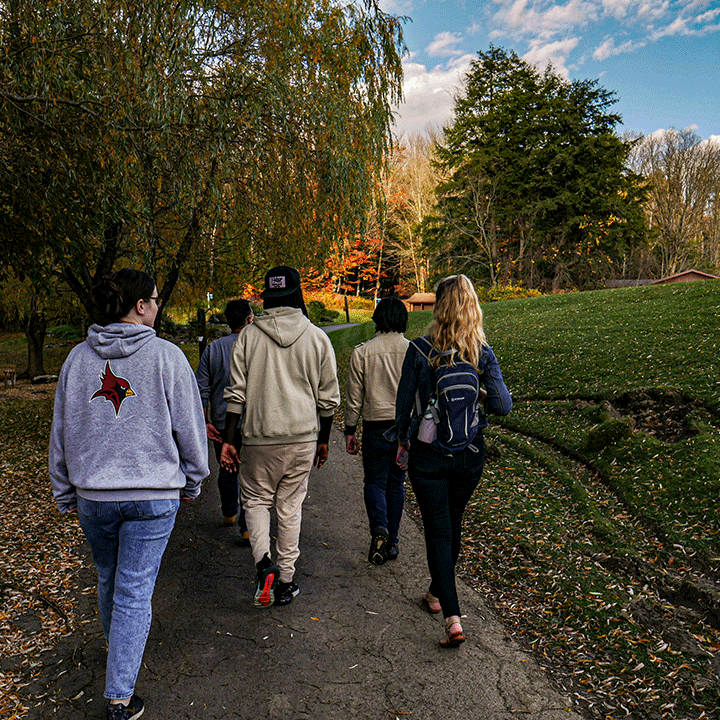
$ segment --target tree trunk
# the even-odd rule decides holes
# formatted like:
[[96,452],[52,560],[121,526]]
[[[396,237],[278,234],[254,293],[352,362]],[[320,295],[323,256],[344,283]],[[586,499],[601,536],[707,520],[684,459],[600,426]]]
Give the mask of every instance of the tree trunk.
[[199,308],[197,311],[198,339],[199,345],[199,358],[203,355],[207,346],[206,321],[206,314],[204,308]]
[[113,222],[106,227],[99,257],[95,269],[95,274],[91,276],[90,269],[84,264],[75,268],[65,265],[60,273],[60,277],[64,280],[80,300],[93,322],[97,320],[94,316],[94,311],[92,297],[92,290],[95,284],[102,278],[112,274],[113,267],[118,257],[122,230],[122,224],[118,222]]
[[34,297],[31,302],[31,308],[29,318],[25,329],[25,333],[28,344],[28,365],[27,372],[29,379],[45,374],[43,352],[47,326],[45,316],[43,311],[37,308],[37,301]]
[[[212,187],[218,168],[218,160],[214,157],[208,174],[202,196],[196,205],[182,241],[176,254],[172,259],[166,279],[163,285],[159,290],[159,295],[163,308],[167,307],[170,298],[180,275],[181,267],[195,244],[201,236],[201,221],[209,205]],[[159,333],[162,316],[162,312],[158,312],[154,326],[155,330]]]

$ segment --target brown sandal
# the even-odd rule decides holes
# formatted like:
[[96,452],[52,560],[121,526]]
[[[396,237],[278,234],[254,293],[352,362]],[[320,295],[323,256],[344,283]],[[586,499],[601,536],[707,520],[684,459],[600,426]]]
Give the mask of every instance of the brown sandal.
[[444,648],[449,648],[458,647],[466,640],[466,636],[464,635],[463,630],[459,622],[455,621],[447,625],[446,632],[446,638],[440,639],[440,646]]

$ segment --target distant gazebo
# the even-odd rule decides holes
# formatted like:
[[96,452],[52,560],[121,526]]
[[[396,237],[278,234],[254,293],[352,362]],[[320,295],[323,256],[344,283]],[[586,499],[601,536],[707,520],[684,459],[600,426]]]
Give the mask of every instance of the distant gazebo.
[[418,293],[420,292],[414,294],[404,302],[405,303],[409,311],[424,310],[433,309],[435,302],[435,293]]
[[701,280],[720,279],[718,276],[692,269],[679,273],[654,281],[652,284],[669,284],[681,282],[688,282]]

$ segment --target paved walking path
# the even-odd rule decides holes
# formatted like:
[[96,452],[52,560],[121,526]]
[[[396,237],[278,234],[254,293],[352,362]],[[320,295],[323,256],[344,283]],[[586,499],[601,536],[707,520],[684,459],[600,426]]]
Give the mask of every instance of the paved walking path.
[[[136,691],[145,699],[147,720],[213,719],[362,720],[461,720],[579,719],[566,699],[552,689],[544,673],[507,635],[478,594],[460,583],[459,591],[468,641],[459,649],[441,650],[442,620],[423,611],[419,600],[428,583],[422,536],[413,521],[403,517],[400,559],[377,568],[366,563],[368,536],[363,500],[361,459],[346,455],[341,434],[333,430],[328,464],[313,472],[304,511],[301,551],[296,577],[302,593],[287,607],[253,608],[254,567],[249,549],[238,546],[237,531],[222,529],[215,477],[206,482],[200,499],[182,506],[160,573],[154,598],[154,619]],[[104,643],[92,596],[85,600],[87,616],[70,639],[43,658],[49,701],[29,714],[31,719],[103,718]],[[85,570],[81,582],[93,583],[91,571]]]

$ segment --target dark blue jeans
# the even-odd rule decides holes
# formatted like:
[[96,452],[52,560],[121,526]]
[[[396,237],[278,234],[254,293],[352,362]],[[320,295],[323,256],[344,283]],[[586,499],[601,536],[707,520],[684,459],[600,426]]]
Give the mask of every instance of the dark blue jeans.
[[220,496],[222,515],[229,518],[239,513],[238,523],[241,532],[246,531],[245,513],[239,501],[239,495],[238,472],[230,472],[224,469],[220,463],[222,443],[213,440],[215,452],[219,467],[218,476],[218,487]]
[[484,465],[484,441],[481,435],[475,440],[477,453],[471,447],[453,456],[445,456],[427,444],[415,441],[411,445],[408,475],[421,512],[425,537],[427,558],[431,579],[430,592],[439,599],[444,617],[459,616],[460,612],[455,581],[455,566],[460,552],[462,519],[465,508],[480,480]]
[[364,497],[371,533],[379,527],[387,528],[391,543],[397,543],[399,527],[405,498],[405,472],[395,463],[397,452],[397,441],[389,441],[384,437],[388,427],[388,423],[376,423],[366,422],[363,427],[362,444],[362,455],[364,474]]

